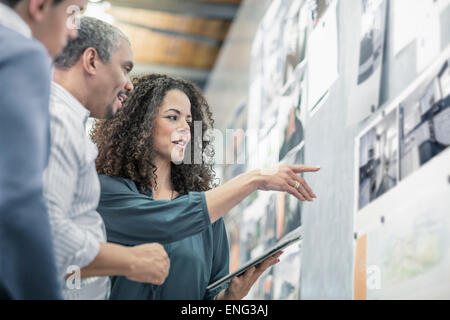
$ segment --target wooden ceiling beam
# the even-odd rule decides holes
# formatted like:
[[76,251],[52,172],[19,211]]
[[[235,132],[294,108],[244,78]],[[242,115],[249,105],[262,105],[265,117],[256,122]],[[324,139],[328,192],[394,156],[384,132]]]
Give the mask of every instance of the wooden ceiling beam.
[[206,69],[211,69],[219,52],[220,47],[211,46],[207,44],[195,42],[184,38],[178,38],[127,24],[117,23],[116,26],[126,34],[130,40],[136,62],[174,65],[192,67]]
[[222,44],[222,41],[216,40],[211,38],[193,34],[189,33],[182,32],[152,27],[120,20],[117,20],[117,22],[140,28],[146,29],[150,31],[177,38],[181,38],[211,46],[220,48]]
[[233,20],[236,15],[239,5],[231,3],[203,2],[190,0],[108,0],[114,6],[119,6],[137,8],[149,10],[166,12],[180,15],[184,15],[202,18]]

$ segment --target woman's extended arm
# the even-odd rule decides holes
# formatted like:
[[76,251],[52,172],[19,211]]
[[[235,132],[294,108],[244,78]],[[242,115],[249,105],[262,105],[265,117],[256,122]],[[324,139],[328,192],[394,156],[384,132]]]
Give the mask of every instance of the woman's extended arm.
[[[267,190],[288,192],[297,198],[302,201],[311,201],[316,197],[303,178],[297,174],[305,172],[315,172],[321,169],[316,166],[294,165],[281,165],[271,170],[254,170],[239,175],[221,186],[215,188],[205,192],[205,196],[211,222],[212,224],[253,192],[257,190]],[[296,184],[298,185],[296,190]]]
[[[300,165],[292,166],[282,165],[275,172],[254,171],[248,172],[238,176],[221,186],[205,192],[191,192],[172,200],[154,200],[138,191],[132,182],[119,177],[110,177],[100,174],[101,190],[101,197],[98,210],[104,220],[107,231],[108,241],[128,245],[135,245],[150,242],[158,242],[163,244],[179,240],[203,231],[246,197],[256,190],[268,190],[289,192],[301,200],[311,200],[315,196],[299,173],[319,170],[320,168]],[[298,183],[298,191],[293,187]]]

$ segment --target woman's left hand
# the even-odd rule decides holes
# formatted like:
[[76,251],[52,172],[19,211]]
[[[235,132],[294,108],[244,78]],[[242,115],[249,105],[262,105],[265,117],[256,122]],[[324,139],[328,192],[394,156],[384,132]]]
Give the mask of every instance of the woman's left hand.
[[248,293],[253,285],[266,269],[281,261],[278,259],[283,252],[281,251],[266,259],[259,264],[249,269],[241,275],[234,277],[231,281],[229,287],[225,290],[220,292],[217,297],[218,300],[239,300],[245,297]]

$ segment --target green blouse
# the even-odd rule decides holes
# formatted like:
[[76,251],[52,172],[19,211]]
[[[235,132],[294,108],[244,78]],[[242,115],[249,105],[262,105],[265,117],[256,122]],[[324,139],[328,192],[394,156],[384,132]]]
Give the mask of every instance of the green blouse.
[[211,291],[206,290],[207,286],[229,273],[229,249],[225,226],[222,218],[211,224],[205,198],[204,192],[191,192],[171,200],[154,200],[151,192],[149,196],[139,192],[134,182],[125,178],[100,175],[101,195],[98,211],[104,220],[108,241],[124,245],[132,246],[145,243],[158,242],[163,245],[170,258],[170,269],[168,277],[162,285],[156,285],[132,281],[124,277],[112,277],[112,282],[110,299],[163,299],[176,300],[181,299],[192,300],[211,299],[219,292],[227,287],[226,285]]

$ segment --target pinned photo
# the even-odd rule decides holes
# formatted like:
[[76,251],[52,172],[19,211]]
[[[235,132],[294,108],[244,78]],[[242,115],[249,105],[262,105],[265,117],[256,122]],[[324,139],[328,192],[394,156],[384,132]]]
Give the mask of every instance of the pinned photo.
[[381,67],[383,55],[385,27],[386,5],[386,0],[361,0],[362,6],[362,13],[360,51],[359,66],[358,81],[358,85],[364,82],[373,74],[375,70]]
[[423,165],[450,145],[450,99],[449,62],[447,61],[441,68],[438,74],[425,81],[404,100],[400,105],[400,178],[403,179]]
[[382,119],[372,128],[360,138],[359,155],[359,195],[358,208],[361,209],[375,199],[394,187],[398,181],[398,123],[397,108]]

